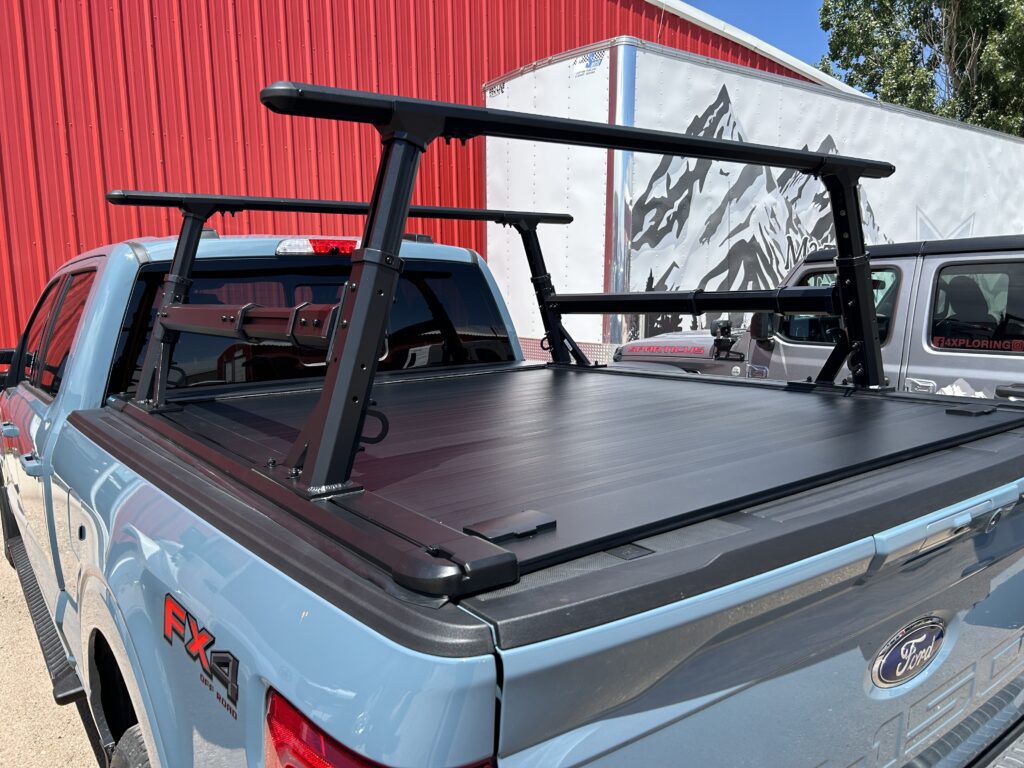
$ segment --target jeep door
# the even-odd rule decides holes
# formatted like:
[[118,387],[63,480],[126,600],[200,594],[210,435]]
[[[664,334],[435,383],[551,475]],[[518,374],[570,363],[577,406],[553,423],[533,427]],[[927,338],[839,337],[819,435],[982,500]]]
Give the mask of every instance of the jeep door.
[[1024,260],[1017,254],[971,254],[924,258],[908,359],[907,382],[920,391],[957,395],[995,397],[999,388],[1024,383]]
[[[816,377],[825,362],[840,331],[840,319],[834,316],[808,315],[787,315],[777,319],[777,329],[771,345],[768,378],[795,381]],[[905,331],[917,260],[911,259],[896,260],[872,262],[872,274],[885,372],[892,385],[896,385],[903,359]],[[835,283],[835,270],[826,265],[813,264],[802,267],[787,284],[803,286],[826,286]],[[838,379],[842,380],[850,375],[849,368],[844,367]]]

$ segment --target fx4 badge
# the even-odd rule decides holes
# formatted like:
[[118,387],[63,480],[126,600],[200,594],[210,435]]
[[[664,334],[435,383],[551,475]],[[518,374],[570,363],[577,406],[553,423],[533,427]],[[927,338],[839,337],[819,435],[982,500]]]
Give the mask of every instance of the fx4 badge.
[[222,701],[233,716],[237,716],[234,710],[238,700],[238,660],[231,652],[211,649],[215,642],[215,636],[204,627],[199,626],[197,619],[190,613],[171,595],[167,593],[165,597],[164,608],[163,637],[173,648],[175,637],[180,639],[186,652],[193,661],[198,661],[204,674],[200,676],[204,683],[213,690],[209,681],[211,677],[220,683],[225,689],[227,702],[223,702],[221,694],[217,694],[218,699]]
[[942,619],[932,616],[917,620],[903,628],[889,639],[876,656],[871,673],[873,683],[880,688],[890,688],[904,684],[923,672],[934,660],[945,638],[946,624]]

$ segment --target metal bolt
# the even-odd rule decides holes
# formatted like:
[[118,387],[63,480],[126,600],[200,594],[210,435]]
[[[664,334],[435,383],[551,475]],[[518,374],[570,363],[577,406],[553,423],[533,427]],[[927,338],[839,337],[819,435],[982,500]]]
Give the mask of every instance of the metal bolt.
[[227,315],[223,315],[222,314],[221,319],[225,323],[228,319]]
[[348,321],[343,319],[341,322],[341,327],[343,328],[347,328],[348,324],[349,324]]
[[300,318],[300,325],[304,326],[307,325],[307,322],[305,318]]
[[851,308],[855,307],[857,303],[853,300],[851,300],[847,302],[847,306]]
[[292,468],[288,471],[287,475],[289,479],[297,479],[301,474],[301,470],[297,468]]
[[274,458],[270,458],[267,463],[267,466],[271,468],[275,467],[277,464],[276,460]]
[[321,321],[318,319],[314,318],[313,322],[313,326],[315,327],[319,327],[321,325]]
[[355,292],[357,288],[357,283],[350,283],[349,285],[350,291]]

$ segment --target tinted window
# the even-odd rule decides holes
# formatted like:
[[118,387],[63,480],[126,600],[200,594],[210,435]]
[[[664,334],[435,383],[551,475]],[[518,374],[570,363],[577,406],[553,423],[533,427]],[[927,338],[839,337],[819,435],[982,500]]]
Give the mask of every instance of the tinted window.
[[20,378],[33,381],[38,368],[39,358],[58,293],[57,288],[60,280],[51,283],[46,289],[36,308],[23,336],[23,340]]
[[[826,315],[784,315],[779,322],[779,334],[790,340],[807,343],[835,344],[841,335],[841,322],[839,317]],[[874,298],[881,342],[885,343],[889,336],[898,289],[898,273],[894,270],[874,270],[872,275]],[[804,276],[798,284],[804,286],[821,287],[834,285],[837,275],[833,272],[812,272]]]
[[38,382],[41,389],[53,395],[59,391],[69,358],[72,342],[79,326],[87,299],[95,277],[95,272],[83,272],[72,276],[56,315],[50,338],[43,353]]
[[972,352],[1024,354],[1024,265],[1017,263],[951,266],[942,269],[938,277],[932,312],[932,346],[946,350]]
[[[476,265],[419,260],[406,262],[398,287],[378,370],[387,371],[434,366],[491,363],[515,359],[509,336],[488,286]],[[200,263],[193,275],[190,303],[218,305],[256,304],[273,307],[293,307],[301,303],[336,304],[349,273],[349,261],[322,258],[316,261],[306,260],[250,259]],[[326,373],[325,351],[297,348],[285,343],[257,343],[183,332],[176,345],[168,379],[168,389],[223,383],[261,382],[318,377]],[[155,307],[162,300],[162,281],[167,265],[154,265],[141,273],[120,338],[118,355],[109,387],[111,392],[133,392],[142,363],[145,340],[151,330]]]

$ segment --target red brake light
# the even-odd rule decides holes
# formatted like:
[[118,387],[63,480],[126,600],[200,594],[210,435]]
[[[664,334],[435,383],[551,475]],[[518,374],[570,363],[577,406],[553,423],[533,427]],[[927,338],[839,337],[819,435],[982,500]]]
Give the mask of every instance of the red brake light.
[[314,254],[331,255],[346,255],[350,254],[354,251],[356,244],[356,240],[346,239],[310,238],[310,242],[312,246]]
[[340,238],[322,238],[289,238],[281,241],[276,250],[277,255],[350,255],[358,245],[358,241],[354,239]]
[[[359,755],[333,740],[275,691],[270,690],[265,733],[265,768],[387,768],[379,763]],[[493,764],[488,760],[471,768],[492,768]]]

